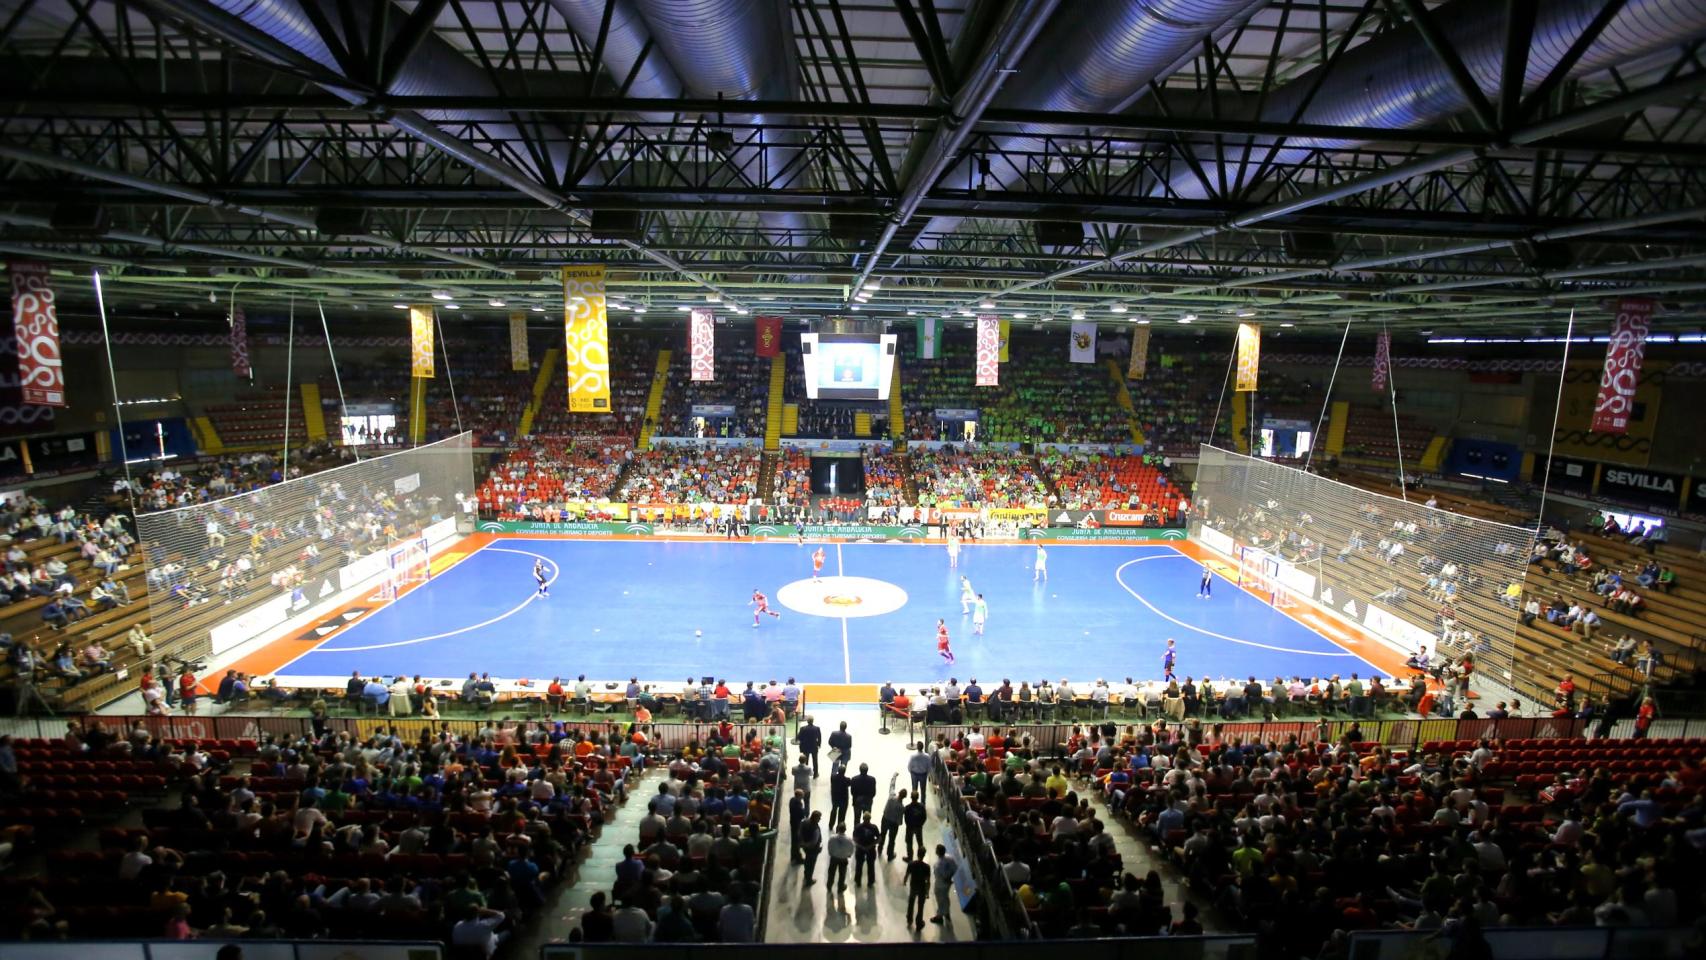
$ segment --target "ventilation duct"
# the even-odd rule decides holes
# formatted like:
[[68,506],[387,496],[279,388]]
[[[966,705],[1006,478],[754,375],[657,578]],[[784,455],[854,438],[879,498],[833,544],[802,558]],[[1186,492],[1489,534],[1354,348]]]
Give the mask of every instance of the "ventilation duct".
[[[1417,128],[1470,109],[1446,67],[1413,25],[1375,37],[1346,52],[1321,82],[1321,86],[1305,108],[1301,108],[1322,67],[1297,78],[1270,96],[1259,117],[1261,121],[1391,129]],[[1706,33],[1706,0],[1629,0],[1569,72],[1573,79],[1671,47],[1681,46]],[[1431,17],[1478,87],[1491,97],[1497,94],[1501,81],[1507,5],[1483,0],[1456,0],[1431,12]],[[1549,0],[1538,4],[1524,79],[1524,91],[1536,89],[1605,6],[1606,0]],[[1224,168],[1216,168],[1212,150],[1197,150],[1207,174],[1218,190],[1220,175],[1232,186],[1241,174],[1252,174],[1267,157],[1273,138],[1263,138],[1250,150],[1226,144]],[[1276,164],[1300,163],[1310,150],[1351,148],[1359,142],[1291,139],[1273,157]],[[1208,192],[1193,174],[1177,175],[1171,185],[1184,197],[1202,199]]]

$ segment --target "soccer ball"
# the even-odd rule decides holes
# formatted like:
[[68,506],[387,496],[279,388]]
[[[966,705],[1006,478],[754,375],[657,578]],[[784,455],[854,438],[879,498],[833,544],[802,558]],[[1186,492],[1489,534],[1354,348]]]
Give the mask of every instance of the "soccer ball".
[[695,632],[695,636],[698,637],[702,637],[702,630],[696,630]]

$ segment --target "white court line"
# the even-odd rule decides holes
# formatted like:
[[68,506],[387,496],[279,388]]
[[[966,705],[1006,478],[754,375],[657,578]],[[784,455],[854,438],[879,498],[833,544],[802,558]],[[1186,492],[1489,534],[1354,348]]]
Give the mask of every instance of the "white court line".
[[[454,630],[413,639],[353,647],[333,648],[318,647],[304,654],[318,652],[328,653],[359,652],[407,646],[459,635],[483,628],[502,621],[519,612],[541,596],[535,588],[525,600],[511,609],[479,623]],[[548,588],[560,577],[561,569],[554,561],[541,555],[527,551],[488,547],[489,552],[503,552],[532,557],[542,561],[554,571],[547,583]]]
[[[848,634],[848,617],[841,617],[841,627],[844,667],[844,683],[850,683],[850,658]],[[844,576],[844,570],[841,543],[837,542],[837,576]]]
[[1169,615],[1161,610],[1124,582],[1121,573],[1128,567],[1136,563],[1159,559],[1171,559],[1175,556],[1190,560],[1181,553],[1136,558],[1120,565],[1115,572],[1116,582],[1127,592],[1157,615],[1185,629],[1211,637],[1238,644],[1292,654],[1329,657],[1345,657],[1358,658],[1357,654],[1346,651],[1332,652],[1302,650],[1271,645],[1230,636],[1192,625]]

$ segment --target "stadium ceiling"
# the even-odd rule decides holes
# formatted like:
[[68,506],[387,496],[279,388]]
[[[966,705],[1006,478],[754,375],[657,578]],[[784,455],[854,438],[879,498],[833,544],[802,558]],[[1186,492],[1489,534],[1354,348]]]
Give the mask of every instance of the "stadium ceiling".
[[[1667,327],[1698,329],[1706,312],[1705,0],[344,0],[0,0],[0,253],[84,274],[100,266],[116,299],[190,305],[239,283],[249,303],[317,299],[339,318],[447,293],[472,314],[561,305],[554,268],[568,262],[606,262],[616,303],[674,323],[676,307],[714,302],[732,313],[1073,317],[1115,321],[1254,318],[1312,328],[1356,320],[1461,332],[1556,330],[1572,310],[1639,293],[1660,298]],[[72,309],[90,304],[89,283],[60,284]]]

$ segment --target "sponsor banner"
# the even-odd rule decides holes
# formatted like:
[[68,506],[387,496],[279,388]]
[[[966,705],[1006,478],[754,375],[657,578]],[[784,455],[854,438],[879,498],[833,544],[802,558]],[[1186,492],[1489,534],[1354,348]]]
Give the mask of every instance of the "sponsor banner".
[[851,454],[856,455],[863,451],[886,452],[893,446],[889,441],[873,439],[838,439],[790,440],[783,442],[782,446],[786,449],[795,449],[810,454]]
[[510,359],[512,371],[526,371],[530,369],[526,320],[526,312],[515,311],[510,313],[508,318],[510,339]]
[[1260,349],[1260,328],[1254,324],[1245,323],[1238,326],[1236,345],[1236,365],[1235,392],[1252,392],[1257,390]]
[[425,379],[434,377],[434,334],[433,311],[431,307],[421,306],[410,306],[409,311],[411,358],[411,377]]
[[1144,525],[1148,518],[1152,516],[1152,512],[1124,509],[1108,509],[1096,512],[1103,523],[1109,526],[1127,527]]
[[719,446],[732,447],[757,447],[762,445],[763,438],[723,437],[654,437],[652,441],[653,445]]
[[611,409],[605,267],[601,265],[565,265],[562,269],[565,304],[565,357],[569,411],[575,413],[608,413]]
[[626,503],[613,503],[606,501],[587,502],[583,501],[569,501],[543,505],[543,513],[535,515],[523,522],[565,522],[585,520],[588,514],[599,514],[594,522],[625,521],[630,520],[630,505]]
[[537,521],[485,521],[478,525],[481,532],[496,533],[548,534],[566,536],[606,536],[620,534],[647,535],[654,531],[650,524],[637,522]]
[[1591,462],[1561,457],[1556,457],[1551,460],[1550,470],[1547,469],[1547,461],[1537,456],[1534,465],[1532,480],[1537,483],[1543,481],[1549,471],[1551,486],[1579,490],[1585,492],[1590,489],[1594,473],[1595,465]]
[[1280,561],[1277,581],[1294,596],[1305,599],[1314,600],[1318,579],[1290,562]]
[[0,478],[14,479],[26,476],[30,472],[25,442],[20,440],[0,443]]
[[938,354],[938,348],[939,326],[937,318],[921,318],[916,321],[916,340],[915,345],[917,359],[935,359]]
[[999,335],[997,318],[991,315],[980,315],[976,321],[975,385],[981,387],[999,385],[999,361],[998,357]]
[[1199,541],[1208,548],[1224,555],[1231,556],[1236,553],[1236,545],[1233,538],[1222,532],[1205,524],[1201,526],[1198,535]]
[[286,592],[251,608],[238,617],[215,626],[209,632],[212,655],[217,656],[269,629],[283,623],[289,615],[291,595]]
[[728,404],[694,404],[690,406],[691,415],[698,417],[733,417],[735,413],[735,406]]
[[94,433],[79,434],[32,438],[26,442],[27,467],[30,473],[50,473],[76,470],[95,466],[98,461],[98,453]]
[[1423,647],[1431,651],[1435,643],[1435,636],[1430,630],[1417,626],[1374,604],[1366,604],[1362,623],[1371,633],[1399,652],[1410,654]]
[[1131,351],[1126,375],[1128,380],[1141,380],[1145,378],[1147,367],[1147,356],[1150,340],[1151,331],[1149,327],[1143,326],[1137,328],[1133,333]]
[[714,372],[714,319],[711,310],[695,309],[690,312],[689,346],[690,350],[690,377],[692,381],[713,381],[715,377]]
[[13,262],[8,264],[11,283],[14,334],[16,341],[19,381],[23,403],[51,407],[66,406],[63,365],[54,294],[50,285],[50,270],[46,264],[31,262]]
[[456,517],[452,516],[429,525],[420,533],[428,542],[429,548],[457,534],[457,524]]
[[1069,335],[1069,358],[1071,363],[1094,363],[1096,354],[1097,324],[1091,321],[1072,322]]
[[1619,301],[1600,379],[1598,393],[1590,425],[1591,432],[1606,434],[1622,434],[1627,432],[1639,384],[1646,340],[1655,306],[1655,301],[1643,298],[1626,298]]
[[1047,513],[1047,524],[1052,527],[1067,527],[1080,525],[1089,521],[1098,526],[1103,523],[1102,511],[1092,510],[1050,509]]
[[1035,446],[1040,450],[1071,453],[1125,455],[1141,455],[1144,447],[1134,444],[1089,444],[1067,443],[1042,443]]
[[1688,513],[1706,515],[1706,478],[1698,477],[1692,477],[1690,489],[1685,509]]
[[1390,334],[1384,331],[1377,336],[1375,357],[1372,368],[1371,387],[1377,394],[1386,392],[1391,367],[1390,346]]
[[1181,528],[1129,528],[1102,527],[1098,528],[1035,528],[1024,531],[1027,539],[1102,541],[1138,541],[1159,540],[1182,541],[1187,539],[1185,530]]
[[1031,508],[1019,507],[1017,508],[989,508],[984,511],[988,519],[1002,521],[1016,521],[1043,524],[1048,522],[1049,511],[1043,508]]
[[1010,345],[1011,323],[1010,319],[1000,319],[998,327],[998,363],[1007,363],[1010,359]]
[[754,320],[756,353],[758,357],[769,358],[778,356],[781,349],[782,327],[782,318],[774,316],[756,316]]
[[935,419],[949,421],[975,421],[979,419],[979,413],[978,409],[954,408],[938,408],[934,410]]
[[405,495],[420,489],[420,473],[415,473],[405,476],[396,478],[393,485],[395,493],[399,495]]
[[1674,506],[1678,504],[1686,479],[1683,475],[1635,468],[1606,465],[1601,472],[1599,490],[1601,495],[1634,502],[1651,502]]
[[338,590],[349,590],[372,578],[389,571],[389,549],[375,551],[347,564],[338,571]]
[[237,377],[252,378],[252,368],[250,358],[249,340],[246,327],[246,317],[242,307],[234,305],[229,319],[230,327],[230,351],[232,370]]

